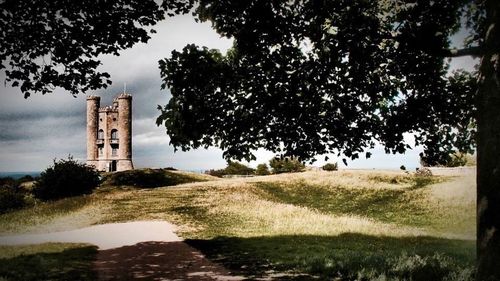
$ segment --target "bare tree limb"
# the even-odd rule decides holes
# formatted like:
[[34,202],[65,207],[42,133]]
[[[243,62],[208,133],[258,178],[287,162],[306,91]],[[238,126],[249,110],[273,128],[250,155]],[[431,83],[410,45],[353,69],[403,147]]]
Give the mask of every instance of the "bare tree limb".
[[468,56],[477,57],[481,56],[483,52],[483,48],[479,46],[474,46],[476,47],[471,47],[460,49],[455,49],[445,50],[444,52],[444,56],[449,57],[457,57]]

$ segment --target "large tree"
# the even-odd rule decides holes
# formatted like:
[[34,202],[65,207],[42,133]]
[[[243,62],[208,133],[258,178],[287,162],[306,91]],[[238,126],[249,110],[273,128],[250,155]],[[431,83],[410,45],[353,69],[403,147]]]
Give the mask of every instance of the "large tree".
[[458,29],[463,3],[446,3],[436,4],[432,1],[405,4],[400,1],[248,1],[244,3],[233,1],[201,1],[197,13],[201,20],[211,20],[216,30],[222,35],[234,38],[234,46],[225,56],[215,50],[189,45],[181,52],[174,51],[171,58],[159,62],[165,84],[174,96],[163,110],[158,122],[165,124],[173,145],[186,149],[194,147],[216,145],[225,150],[225,157],[253,159],[252,151],[259,147],[308,160],[318,154],[340,152],[353,159],[378,141],[385,145],[388,151],[403,153],[407,147],[402,134],[409,132],[415,133],[417,143],[426,146],[425,160],[430,164],[445,161],[453,147],[468,152],[474,145],[475,83],[470,73],[457,72],[448,78],[446,55],[452,55],[448,36]]
[[[260,148],[306,160],[325,153],[338,153],[354,159],[378,142],[384,145],[388,152],[400,153],[410,147],[404,142],[403,133],[413,133],[416,143],[424,146],[423,160],[430,164],[443,163],[453,150],[471,152],[477,141],[478,155],[478,263],[477,280],[500,280],[499,254],[500,250],[500,165],[500,65],[499,24],[500,2],[496,0],[479,1],[385,0],[376,1],[276,0],[222,1],[200,0],[195,14],[202,21],[211,21],[214,29],[220,34],[234,39],[234,46],[226,54],[189,44],[180,52],[175,50],[170,58],[160,61],[161,74],[164,79],[163,87],[170,89],[172,97],[157,120],[158,124],[164,124],[174,146],[185,150],[202,146],[217,146],[223,149],[225,158],[254,159],[253,150]],[[459,56],[482,57],[478,73],[456,72],[449,74],[449,58]],[[453,49],[449,38],[461,29],[470,31],[463,49]]]

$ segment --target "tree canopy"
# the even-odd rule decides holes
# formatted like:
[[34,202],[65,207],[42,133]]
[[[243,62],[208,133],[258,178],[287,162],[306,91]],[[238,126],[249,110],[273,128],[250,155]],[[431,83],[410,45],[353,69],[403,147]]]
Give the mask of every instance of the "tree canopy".
[[325,153],[342,153],[353,160],[380,141],[388,152],[401,153],[411,146],[404,142],[404,133],[414,133],[416,145],[423,144],[425,151],[424,160],[430,164],[446,162],[452,150],[467,152],[473,151],[475,136],[475,98],[477,86],[473,74],[460,70],[448,76],[449,61],[447,57],[465,54],[476,54],[480,36],[470,38],[467,51],[451,50],[450,36],[460,28],[461,18],[481,17],[480,9],[473,10],[465,1],[282,1],[253,0],[249,1],[200,1],[195,13],[201,21],[211,21],[214,28],[220,34],[234,39],[234,46],[225,54],[203,47],[188,45],[181,51],[173,51],[170,58],[160,61],[161,74],[164,80],[163,88],[169,88],[173,95],[168,104],[162,108],[157,123],[164,124],[174,146],[186,150],[199,147],[217,146],[223,149],[225,158],[254,160],[253,151],[259,148],[306,160]]
[[192,6],[192,0],[184,0],[164,1],[160,7],[154,0],[111,1],[105,0],[84,0],[80,1],[64,0],[45,1],[41,0],[1,0],[0,5],[0,70],[5,69],[6,81],[16,88],[18,85],[26,98],[34,93],[50,93],[57,87],[61,87],[74,95],[84,92],[108,86],[111,82],[109,74],[96,70],[100,63],[98,56],[104,54],[118,55],[118,51],[129,48],[138,42],[148,42],[150,30],[145,29],[164,18],[166,11],[170,15],[187,12]]

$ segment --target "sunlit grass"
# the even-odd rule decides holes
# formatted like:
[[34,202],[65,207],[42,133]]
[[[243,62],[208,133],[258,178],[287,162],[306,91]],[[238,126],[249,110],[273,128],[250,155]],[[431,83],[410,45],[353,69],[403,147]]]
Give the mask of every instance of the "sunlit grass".
[[0,216],[0,234],[22,233],[31,232],[31,233],[40,232],[58,231],[68,229],[87,226],[97,221],[103,204],[98,196],[92,195],[81,196],[64,199],[51,202],[37,202],[34,206],[13,212],[7,213]]

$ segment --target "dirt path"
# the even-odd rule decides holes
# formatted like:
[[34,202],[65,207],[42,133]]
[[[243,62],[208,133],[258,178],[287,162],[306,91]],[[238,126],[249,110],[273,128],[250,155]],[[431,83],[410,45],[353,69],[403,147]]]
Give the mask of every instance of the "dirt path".
[[95,265],[100,280],[242,280],[243,278],[236,276],[231,276],[230,272],[221,266],[213,263],[204,257],[200,252],[183,242],[142,242],[134,245],[99,251]]
[[50,242],[87,243],[100,247],[94,265],[100,280],[241,280],[245,278],[237,276],[231,276],[230,272],[220,265],[213,263],[207,259],[197,250],[184,243],[173,231],[175,226],[163,221],[141,221],[137,222],[118,223],[99,225],[68,231],[39,234],[29,234],[5,236],[0,236],[0,245],[36,244]]

